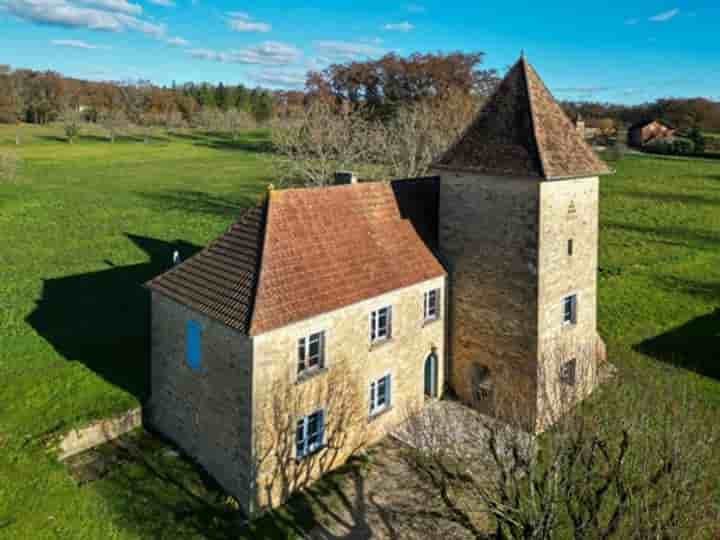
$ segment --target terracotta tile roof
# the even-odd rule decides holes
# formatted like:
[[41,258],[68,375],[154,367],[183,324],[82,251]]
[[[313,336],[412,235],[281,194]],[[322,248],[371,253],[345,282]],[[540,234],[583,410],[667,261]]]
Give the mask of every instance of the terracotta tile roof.
[[525,59],[521,58],[511,70],[478,116],[458,140],[434,166],[438,168],[465,170],[485,174],[509,176],[525,176],[555,179],[570,177],[592,176],[609,173],[609,169],[598,157],[576,130],[574,125],[555,100],[534,69]]
[[422,219],[423,208],[437,209],[437,202],[424,203],[424,199],[437,183],[437,179],[426,180],[359,184],[311,189],[292,189],[271,192],[267,204],[248,211],[228,232],[197,255],[150,282],[148,286],[249,335],[256,335],[404,287],[446,274],[422,237],[437,237],[437,215]]

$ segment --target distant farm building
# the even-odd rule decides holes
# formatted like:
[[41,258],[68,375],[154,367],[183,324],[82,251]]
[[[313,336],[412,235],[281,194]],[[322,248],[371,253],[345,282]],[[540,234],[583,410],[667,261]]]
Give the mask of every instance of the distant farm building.
[[628,134],[628,141],[630,146],[641,147],[653,140],[671,139],[675,134],[675,130],[671,127],[658,120],[652,120],[639,123],[630,127]]

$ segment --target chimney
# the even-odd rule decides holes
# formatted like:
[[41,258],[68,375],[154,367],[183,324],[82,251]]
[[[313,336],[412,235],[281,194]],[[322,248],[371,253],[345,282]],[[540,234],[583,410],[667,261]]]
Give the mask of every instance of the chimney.
[[349,171],[339,171],[335,173],[334,184],[337,185],[352,184],[356,184],[358,181],[356,176],[353,172]]

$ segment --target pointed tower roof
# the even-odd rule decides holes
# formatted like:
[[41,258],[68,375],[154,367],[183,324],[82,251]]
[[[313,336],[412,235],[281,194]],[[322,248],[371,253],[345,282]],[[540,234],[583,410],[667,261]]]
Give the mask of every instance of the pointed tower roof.
[[434,164],[437,168],[469,171],[492,175],[537,177],[550,180],[556,179],[593,176],[610,173],[609,169],[578,133],[573,123],[555,100],[534,69],[523,56],[511,69],[494,94],[468,128],[443,156]]

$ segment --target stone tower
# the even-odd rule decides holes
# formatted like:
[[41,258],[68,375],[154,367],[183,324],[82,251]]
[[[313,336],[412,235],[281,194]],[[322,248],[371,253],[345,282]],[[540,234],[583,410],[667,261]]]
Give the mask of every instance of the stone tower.
[[448,365],[450,385],[461,400],[500,417],[521,414],[530,427],[540,430],[548,424],[548,407],[557,388],[577,388],[583,395],[595,382],[598,350],[602,347],[596,329],[599,176],[610,171],[585,142],[524,56],[511,70],[475,120],[433,168],[441,178],[440,199],[440,253],[449,273],[449,313]]

